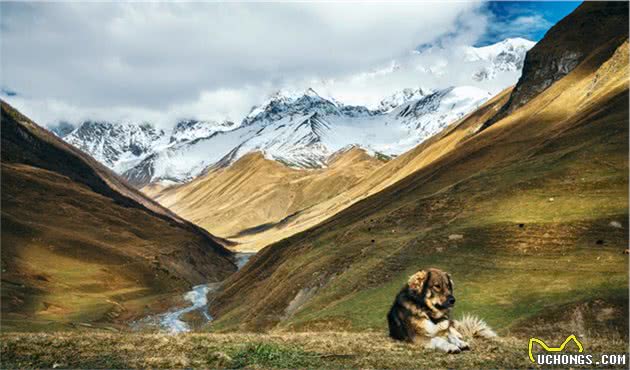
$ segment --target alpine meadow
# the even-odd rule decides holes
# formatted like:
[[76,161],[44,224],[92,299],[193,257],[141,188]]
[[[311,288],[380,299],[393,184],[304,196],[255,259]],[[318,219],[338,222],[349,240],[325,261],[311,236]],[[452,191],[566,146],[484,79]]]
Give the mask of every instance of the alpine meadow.
[[629,11],[628,2],[469,2],[132,2],[0,2],[1,194],[0,368],[472,368],[626,368],[630,366],[629,329]]

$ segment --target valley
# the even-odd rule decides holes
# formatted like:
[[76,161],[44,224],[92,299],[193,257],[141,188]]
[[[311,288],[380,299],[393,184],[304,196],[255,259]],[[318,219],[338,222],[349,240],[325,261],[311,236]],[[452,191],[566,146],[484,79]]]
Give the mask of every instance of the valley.
[[[41,126],[2,99],[1,310],[0,355],[3,368],[537,368],[527,355],[529,338],[541,338],[550,345],[575,335],[588,354],[628,354],[629,266],[630,56],[628,2],[585,2],[547,26],[536,42],[501,34],[479,46],[450,46],[452,33],[406,52],[429,60],[423,66],[397,54],[388,68],[361,72],[353,81],[381,76],[399,80],[410,67],[427,78],[450,80],[444,74],[461,74],[465,84],[427,88],[410,79],[408,87],[365,105],[346,104],[329,94],[333,81],[306,80],[323,89],[278,90],[238,119],[213,119],[185,112],[197,106],[184,104],[169,127],[140,120],[79,119]],[[421,313],[433,306],[449,312],[456,329],[469,314],[481,319],[499,335],[488,339],[461,329],[472,350],[447,355],[415,343],[398,342],[388,337],[388,311],[403,286],[410,298],[402,307],[415,318],[408,324],[444,338],[449,322]],[[430,267],[444,270],[443,287],[409,280],[410,275]],[[237,94],[227,88],[214,97],[227,107]],[[425,300],[443,294],[444,302]]]
[[[179,334],[197,330],[204,325],[210,323],[213,319],[208,312],[209,297],[212,297],[216,290],[220,288],[222,282],[214,282],[210,283],[197,285],[183,295],[184,307],[180,307],[182,302],[177,302],[176,307],[162,313],[145,317],[132,322],[130,325],[132,330],[137,332],[158,331],[163,331],[173,334]],[[235,253],[234,259],[238,270],[242,268],[255,253]],[[189,321],[193,321],[195,325],[192,329]]]

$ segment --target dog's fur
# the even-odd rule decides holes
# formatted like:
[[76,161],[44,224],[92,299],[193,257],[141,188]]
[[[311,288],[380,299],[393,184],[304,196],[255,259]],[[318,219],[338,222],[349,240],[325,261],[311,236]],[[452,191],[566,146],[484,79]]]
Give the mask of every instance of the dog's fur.
[[454,322],[449,319],[450,310],[456,301],[453,295],[453,283],[450,275],[438,269],[431,268],[416,273],[409,278],[408,282],[398,294],[388,314],[389,334],[394,339],[423,345],[428,348],[437,349],[450,353],[458,353],[470,348],[468,343],[463,340],[461,335],[456,328]]

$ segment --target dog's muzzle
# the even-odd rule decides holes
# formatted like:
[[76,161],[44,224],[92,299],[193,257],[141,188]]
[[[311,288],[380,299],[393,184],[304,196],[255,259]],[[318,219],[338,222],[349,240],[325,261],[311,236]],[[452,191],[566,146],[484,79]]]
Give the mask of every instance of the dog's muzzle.
[[437,307],[440,309],[448,309],[454,306],[456,300],[454,296],[450,295],[449,295],[443,303],[438,305]]
[[446,306],[453,306],[455,304],[456,300],[454,296],[450,295],[451,296],[448,296],[446,304],[448,305]]

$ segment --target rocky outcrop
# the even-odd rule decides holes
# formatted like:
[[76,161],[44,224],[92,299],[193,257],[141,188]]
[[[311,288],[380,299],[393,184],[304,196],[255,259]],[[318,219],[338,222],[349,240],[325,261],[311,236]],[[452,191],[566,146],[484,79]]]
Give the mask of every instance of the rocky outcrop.
[[609,58],[628,37],[628,2],[585,2],[572,13],[563,19],[550,29],[542,40],[527,53],[524,64],[522,75],[512,92],[509,100],[493,119],[486,123],[485,127],[489,126],[525,104],[554,83],[568,74],[595,50],[601,48],[606,48],[609,52],[601,54]]

